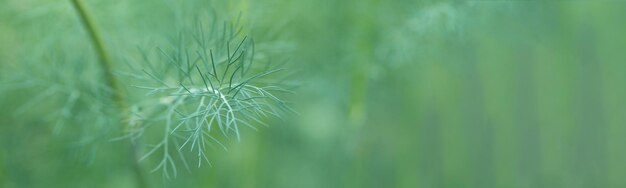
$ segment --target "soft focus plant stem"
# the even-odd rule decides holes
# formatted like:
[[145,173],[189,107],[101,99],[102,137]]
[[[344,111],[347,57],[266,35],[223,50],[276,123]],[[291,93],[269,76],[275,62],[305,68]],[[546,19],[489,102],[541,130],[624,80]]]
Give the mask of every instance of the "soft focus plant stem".
[[[122,113],[128,109],[124,98],[123,91],[119,84],[115,78],[112,70],[113,64],[112,59],[105,47],[103,40],[96,27],[93,20],[81,0],[71,0],[73,6],[79,14],[80,18],[96,49],[99,60],[99,64],[104,78],[111,91],[111,97],[117,108],[121,115]],[[148,186],[143,173],[137,159],[138,153],[138,148],[137,143],[131,143],[132,166],[133,172],[136,176],[137,186],[140,188],[147,188]],[[129,125],[125,123],[125,129],[130,129]]]
[[108,86],[111,87],[112,93],[112,98],[116,104],[120,109],[125,109],[126,105],[124,101],[123,93],[118,83],[113,75],[112,68],[112,61],[110,56],[104,46],[104,43],[94,24],[93,20],[90,15],[85,8],[85,7],[81,0],[71,0],[74,7],[78,12],[83,23],[93,43],[100,61],[99,62],[100,67],[103,73]]

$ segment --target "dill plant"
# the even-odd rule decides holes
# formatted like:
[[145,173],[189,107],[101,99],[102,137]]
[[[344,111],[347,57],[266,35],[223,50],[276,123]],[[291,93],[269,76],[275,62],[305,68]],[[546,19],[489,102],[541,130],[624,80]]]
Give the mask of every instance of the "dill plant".
[[282,79],[281,74],[285,70],[269,62],[260,62],[258,57],[268,55],[256,52],[254,40],[242,33],[242,28],[226,22],[219,24],[214,21],[209,32],[199,23],[194,32],[180,34],[173,48],[167,49],[157,47],[151,52],[142,52],[142,64],[135,66],[129,63],[129,69],[143,73],[139,75],[123,72],[119,74],[127,75],[132,87],[143,91],[147,97],[141,96],[136,97],[138,102],[133,106],[134,111],[129,123],[132,127],[127,136],[133,139],[141,138],[146,132],[161,131],[155,138],[146,138],[150,144],[147,151],[139,160],[143,160],[152,157],[160,157],[153,171],[161,169],[166,178],[177,175],[176,158],[188,169],[189,165],[182,151],[194,152],[196,166],[201,166],[204,162],[210,165],[206,149],[213,147],[226,148],[219,140],[234,138],[240,140],[240,127],[255,129],[259,126],[267,126],[263,119],[274,117],[279,118],[294,112],[280,96],[286,93],[292,93]]
[[[283,98],[285,94],[293,93],[285,80],[287,75],[282,63],[274,63],[269,57],[273,54],[262,52],[240,23],[240,19],[230,22],[220,22],[215,19],[208,22],[198,21],[196,25],[182,30],[173,43],[146,50],[138,50],[137,54],[123,55],[125,62],[112,58],[95,20],[81,0],[70,0],[81,21],[94,52],[76,53],[56,49],[48,50],[44,55],[36,56],[24,65],[16,67],[15,72],[3,78],[1,89],[15,91],[23,90],[35,93],[28,101],[16,109],[16,114],[29,113],[30,109],[45,106],[57,109],[53,112],[41,112],[56,125],[55,133],[63,132],[64,127],[79,128],[82,140],[76,141],[96,151],[96,144],[123,140],[131,142],[132,165],[139,187],[148,187],[147,179],[139,162],[146,160],[154,163],[151,173],[160,170],[164,178],[171,178],[178,175],[179,163],[189,171],[191,165],[199,167],[203,164],[210,164],[208,153],[211,148],[220,148],[227,150],[224,141],[241,139],[241,129],[245,127],[256,130],[258,126],[267,126],[268,118],[281,118],[294,112]],[[97,56],[97,62],[90,62],[90,55]],[[51,63],[41,67],[42,62]]]

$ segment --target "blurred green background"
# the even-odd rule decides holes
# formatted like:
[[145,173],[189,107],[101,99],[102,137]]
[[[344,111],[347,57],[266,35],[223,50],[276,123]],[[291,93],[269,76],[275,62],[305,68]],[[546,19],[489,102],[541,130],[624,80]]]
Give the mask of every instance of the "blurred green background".
[[[140,56],[136,48],[159,45],[198,15],[234,20],[239,14],[253,38],[289,60],[288,66],[299,71],[297,79],[301,84],[289,99],[299,114],[282,120],[268,119],[270,127],[243,130],[241,141],[227,141],[228,151],[213,149],[208,156],[214,165],[183,171],[174,179],[164,180],[159,172],[150,173],[151,163],[141,163],[153,187],[327,187],[477,187],[565,187],[569,188],[610,187],[626,187],[626,1],[531,1],[481,0],[474,1],[290,0],[177,1],[173,0],[135,1],[111,0],[84,0],[114,56],[117,60]],[[28,70],[50,67],[46,54],[60,54],[83,64],[95,64],[95,56],[89,40],[69,0],[0,0],[0,119],[0,187],[135,187],[135,181],[129,167],[125,142],[111,142],[98,146],[76,146],[76,133],[69,131],[56,132],[48,114],[59,111],[54,105],[28,107],[25,113],[16,113],[38,90],[15,90],[11,73],[29,77]]]

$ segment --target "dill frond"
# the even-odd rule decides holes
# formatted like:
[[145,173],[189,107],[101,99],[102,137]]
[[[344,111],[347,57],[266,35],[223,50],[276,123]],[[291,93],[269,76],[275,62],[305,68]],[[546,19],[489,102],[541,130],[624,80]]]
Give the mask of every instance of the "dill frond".
[[207,33],[199,23],[196,30],[188,35],[180,34],[176,43],[172,49],[155,48],[156,56],[145,52],[141,53],[144,60],[141,68],[128,64],[141,75],[134,74],[135,81],[131,86],[146,91],[142,101],[136,105],[142,110],[136,112],[135,120],[143,122],[133,132],[129,133],[129,137],[140,138],[148,131],[160,128],[162,132],[157,140],[141,158],[143,160],[160,153],[161,159],[153,171],[161,169],[165,178],[169,178],[177,175],[175,157],[188,168],[185,151],[194,152],[198,168],[203,163],[211,165],[207,155],[208,148],[217,147],[227,150],[220,138],[241,140],[241,127],[247,127],[254,130],[259,126],[268,126],[266,118],[282,118],[285,114],[295,112],[281,97],[281,93],[293,93],[278,77],[285,69],[261,62],[255,58],[255,44],[251,37],[243,35],[243,28],[236,28],[225,22],[219,27],[213,27]]

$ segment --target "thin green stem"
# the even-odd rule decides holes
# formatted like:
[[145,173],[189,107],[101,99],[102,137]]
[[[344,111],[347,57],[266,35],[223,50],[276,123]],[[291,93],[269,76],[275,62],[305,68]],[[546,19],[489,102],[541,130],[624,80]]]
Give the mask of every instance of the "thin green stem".
[[120,110],[124,110],[126,107],[122,90],[118,83],[113,74],[112,68],[113,66],[112,59],[109,54],[105,47],[103,40],[100,34],[98,33],[94,22],[81,0],[71,0],[74,7],[78,12],[83,23],[93,43],[100,61],[99,62],[100,67],[104,75],[103,75],[108,85],[112,91],[112,98]]
[[[111,57],[106,49],[102,38],[95,26],[94,22],[85,6],[81,0],[71,0],[72,4],[78,13],[84,26],[92,41],[97,53],[99,60],[99,64],[103,74],[104,79],[111,90],[111,97],[121,115],[129,108],[126,103],[123,90],[114,76],[112,69],[113,69],[113,63]],[[133,142],[131,145],[132,165],[132,169],[137,181],[137,187],[142,188],[147,188],[148,185],[140,165],[138,162],[138,156],[139,156],[137,143]],[[129,124],[125,123],[125,129],[129,130],[132,128]]]

